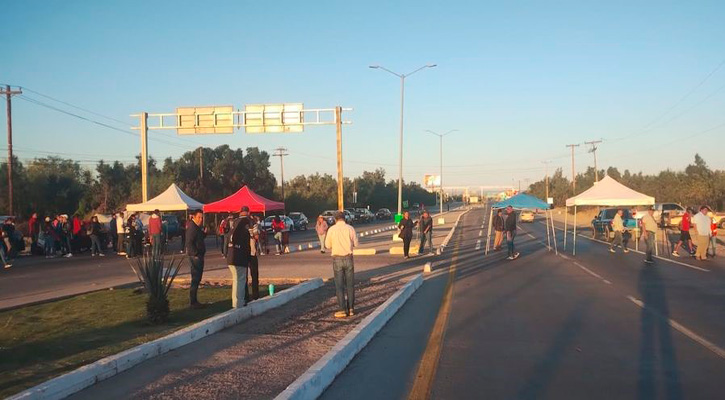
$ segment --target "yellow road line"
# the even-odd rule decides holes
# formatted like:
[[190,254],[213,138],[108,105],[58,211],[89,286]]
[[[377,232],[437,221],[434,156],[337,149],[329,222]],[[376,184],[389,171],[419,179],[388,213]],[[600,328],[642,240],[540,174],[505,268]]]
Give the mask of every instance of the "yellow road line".
[[428,399],[430,396],[440,357],[448,319],[450,312],[453,288],[457,265],[462,230],[459,230],[459,236],[454,249],[454,256],[449,270],[448,279],[444,293],[443,301],[440,307],[431,333],[425,350],[421,359],[413,385],[408,397],[408,399],[413,400]]

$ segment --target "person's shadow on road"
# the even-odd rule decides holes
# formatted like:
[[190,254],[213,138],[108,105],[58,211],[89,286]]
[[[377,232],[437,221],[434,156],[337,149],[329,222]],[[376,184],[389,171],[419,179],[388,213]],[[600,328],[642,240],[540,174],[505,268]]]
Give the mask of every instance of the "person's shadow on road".
[[[683,399],[675,350],[672,338],[669,322],[669,311],[665,288],[658,266],[643,266],[639,275],[638,288],[644,304],[641,313],[641,332],[639,364],[637,387],[639,399],[665,398],[670,399]],[[657,393],[664,388],[664,393]]]

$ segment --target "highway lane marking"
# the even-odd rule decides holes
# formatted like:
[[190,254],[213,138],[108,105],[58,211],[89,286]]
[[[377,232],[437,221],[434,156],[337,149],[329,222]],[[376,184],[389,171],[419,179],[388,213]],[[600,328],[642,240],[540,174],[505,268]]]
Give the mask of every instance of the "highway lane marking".
[[481,246],[481,241],[479,238],[476,243],[475,250],[480,250]]
[[454,250],[454,254],[449,271],[448,279],[444,293],[443,301],[440,307],[432,330],[424,352],[419,365],[413,385],[408,397],[409,400],[417,400],[430,398],[432,387],[441,353],[452,301],[453,288],[458,261],[462,230],[460,230]]
[[611,284],[611,282],[604,278],[600,275],[596,273],[577,262],[573,262],[573,264],[593,276],[601,280],[607,284]]
[[724,350],[713,343],[695,333],[672,319],[662,315],[658,312],[650,308],[642,301],[631,296],[627,296],[628,299],[641,308],[651,313],[661,319],[666,320],[671,327],[703,346],[717,355],[721,358],[725,359],[725,350]]
[[[654,256],[654,258],[669,262],[689,268],[697,270],[704,272],[711,272],[711,270],[696,266],[688,264],[683,262],[660,256]],[[601,240],[597,239],[578,233],[577,232],[577,236],[593,241],[608,245],[611,243]],[[628,249],[632,252],[644,255],[646,253],[640,250],[632,249]],[[563,232],[563,228],[556,227],[554,228]],[[540,221],[541,224],[545,224],[544,223]]]
[[483,236],[483,230],[480,230],[478,235],[479,237]]

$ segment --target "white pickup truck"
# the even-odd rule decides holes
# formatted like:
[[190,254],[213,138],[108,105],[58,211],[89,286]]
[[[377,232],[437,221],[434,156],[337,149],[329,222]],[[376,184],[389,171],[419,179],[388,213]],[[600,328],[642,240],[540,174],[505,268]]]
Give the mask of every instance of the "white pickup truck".
[[[655,208],[654,217],[658,224],[669,227],[677,227],[682,217],[686,210],[684,207],[676,203],[655,203],[654,208]],[[632,214],[635,219],[641,219],[646,213],[647,208],[642,210],[638,210]],[[664,222],[662,225],[661,219],[664,214]]]

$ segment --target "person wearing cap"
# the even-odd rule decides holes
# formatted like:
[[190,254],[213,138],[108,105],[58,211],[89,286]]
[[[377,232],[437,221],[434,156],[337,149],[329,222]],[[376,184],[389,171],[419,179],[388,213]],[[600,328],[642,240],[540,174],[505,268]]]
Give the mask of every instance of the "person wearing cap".
[[692,221],[694,223],[697,234],[696,244],[697,246],[695,256],[696,260],[705,261],[707,258],[707,250],[711,234],[711,218],[706,215],[710,208],[704,205],[700,207],[698,214],[697,212]]
[[325,247],[331,250],[336,294],[340,311],[335,312],[334,316],[337,318],[343,318],[354,315],[354,272],[353,249],[359,245],[358,238],[354,228],[345,222],[344,214],[341,210],[335,213],[335,224],[328,229],[325,239]]
[[645,215],[641,218],[642,230],[642,237],[645,241],[646,247],[645,255],[646,253],[645,263],[651,264],[654,263],[653,255],[655,243],[657,228],[657,223],[654,217],[654,208],[650,208]]
[[693,211],[692,209],[688,207],[682,217],[680,228],[680,237],[672,253],[673,257],[680,257],[679,252],[680,247],[684,244],[687,244],[690,254],[694,253],[692,239],[690,234],[691,222]]
[[247,270],[250,263],[251,255],[251,251],[249,209],[247,206],[243,206],[240,211],[239,218],[230,222],[230,226],[231,232],[226,253],[226,260],[229,268],[232,274],[232,307],[235,308],[246,306]]

